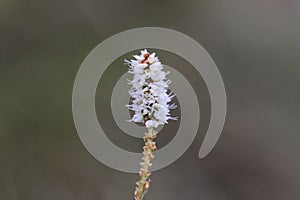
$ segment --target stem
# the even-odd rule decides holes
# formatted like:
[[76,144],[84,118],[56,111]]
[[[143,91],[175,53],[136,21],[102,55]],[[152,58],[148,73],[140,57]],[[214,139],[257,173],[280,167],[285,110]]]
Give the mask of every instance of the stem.
[[148,128],[148,133],[145,133],[144,140],[145,144],[143,148],[143,159],[142,157],[143,162],[140,163],[141,167],[140,171],[139,172],[140,180],[136,182],[136,186],[134,194],[134,200],[142,200],[144,196],[148,190],[151,182],[149,177],[151,176],[150,168],[152,164],[151,161],[154,157],[153,153],[156,149],[156,146],[154,141],[152,140],[156,137],[157,133],[153,130],[153,127],[149,127],[151,128]]

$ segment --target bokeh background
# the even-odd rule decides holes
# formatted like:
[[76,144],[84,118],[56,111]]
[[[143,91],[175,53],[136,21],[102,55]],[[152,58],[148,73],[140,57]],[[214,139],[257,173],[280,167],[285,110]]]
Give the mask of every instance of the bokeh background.
[[[216,63],[223,77],[228,97],[228,112],[223,134],[211,154],[203,160],[199,160],[197,155],[209,122],[210,108],[206,86],[200,76],[196,76],[191,66],[185,61],[167,52],[158,51],[163,62],[181,71],[190,81],[198,95],[202,118],[198,135],[193,144],[181,158],[171,165],[154,173],[152,177],[153,184],[145,199],[168,199],[173,200],[190,199],[221,200],[300,200],[300,105],[300,0],[229,0],[225,1],[207,0],[108,0],[52,0],[0,0],[0,7],[0,187],[0,200],[107,200],[132,199],[133,187],[138,175],[119,172],[105,166],[91,156],[80,141],[73,122],[71,106],[72,89],[77,70],[85,57],[99,43],[112,35],[131,28],[150,26],[166,27],[185,33],[204,46]],[[139,151],[143,142],[126,137],[116,128],[105,103],[111,92],[115,78],[126,72],[122,61],[135,52],[131,52],[117,59],[107,71],[106,82],[100,83],[96,98],[98,115],[107,128],[107,136],[117,144],[132,151]],[[163,147],[170,140],[175,131],[167,131],[157,140],[159,147]],[[172,122],[169,126],[176,127],[176,122]]]

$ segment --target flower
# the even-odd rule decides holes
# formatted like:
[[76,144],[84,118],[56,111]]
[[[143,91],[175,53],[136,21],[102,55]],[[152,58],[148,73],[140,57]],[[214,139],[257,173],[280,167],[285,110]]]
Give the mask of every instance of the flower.
[[129,65],[129,73],[133,74],[133,79],[128,82],[132,86],[129,92],[132,98],[131,104],[126,106],[131,110],[135,112],[130,122],[140,122],[144,123],[147,128],[152,127],[156,128],[160,125],[167,124],[169,119],[175,120],[178,118],[170,116],[170,109],[176,108],[176,105],[174,104],[169,105],[172,99],[175,95],[172,93],[167,94],[167,89],[171,81],[166,79],[166,75],[170,72],[164,72],[162,63],[159,60],[155,53],[150,54],[146,49],[142,50],[140,55],[133,55],[134,59],[130,60],[125,60],[125,64]]

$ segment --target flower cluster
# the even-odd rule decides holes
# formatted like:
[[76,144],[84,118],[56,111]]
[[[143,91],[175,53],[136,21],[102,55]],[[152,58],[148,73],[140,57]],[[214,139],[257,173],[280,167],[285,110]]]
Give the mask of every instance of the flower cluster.
[[147,128],[152,127],[158,127],[158,125],[162,125],[166,124],[169,119],[177,119],[170,116],[170,109],[176,108],[176,104],[168,104],[175,95],[172,93],[167,94],[167,89],[170,83],[170,80],[166,80],[166,75],[169,73],[163,71],[163,66],[159,60],[154,53],[150,54],[147,50],[142,50],[140,55],[135,55],[132,57],[136,58],[129,61],[125,59],[125,63],[129,66],[129,73],[134,74],[133,79],[128,83],[132,86],[129,92],[132,98],[132,103],[128,107],[135,113],[130,121],[137,122],[141,122],[145,124]]

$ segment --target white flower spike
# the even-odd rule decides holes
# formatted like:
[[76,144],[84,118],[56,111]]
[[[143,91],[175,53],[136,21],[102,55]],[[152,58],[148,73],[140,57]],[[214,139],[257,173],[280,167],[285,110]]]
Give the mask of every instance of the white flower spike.
[[148,130],[145,134],[144,139],[145,145],[143,148],[143,162],[140,163],[141,167],[139,172],[140,180],[136,182],[136,186],[134,194],[134,200],[142,200],[148,190],[150,183],[150,174],[151,176],[150,167],[152,166],[151,161],[154,157],[153,152],[157,149],[154,140],[156,138],[157,132],[153,130],[160,125],[163,125],[167,123],[169,119],[178,119],[170,116],[170,109],[176,108],[175,104],[168,105],[175,95],[172,93],[167,94],[167,88],[171,82],[165,78],[168,73],[163,71],[163,66],[159,60],[155,55],[155,53],[150,54],[147,50],[142,50],[140,55],[134,55],[132,61],[125,60],[125,62],[129,67],[129,73],[133,74],[133,79],[128,83],[132,86],[129,92],[132,98],[131,104],[127,106],[135,113],[130,121],[144,123]]
[[129,61],[125,59],[125,64],[129,65],[129,73],[133,74],[133,79],[128,83],[132,86],[129,92],[132,98],[132,102],[128,106],[133,112],[134,110],[134,115],[130,121],[136,122],[140,122],[144,123],[147,128],[153,127],[156,128],[160,125],[167,124],[169,119],[175,120],[178,118],[170,116],[170,109],[176,108],[175,104],[168,105],[175,95],[172,93],[167,94],[167,89],[171,81],[166,79],[168,72],[164,72],[162,63],[159,60],[154,53],[150,54],[146,49],[142,50],[140,55],[135,55],[132,57],[136,58]]

